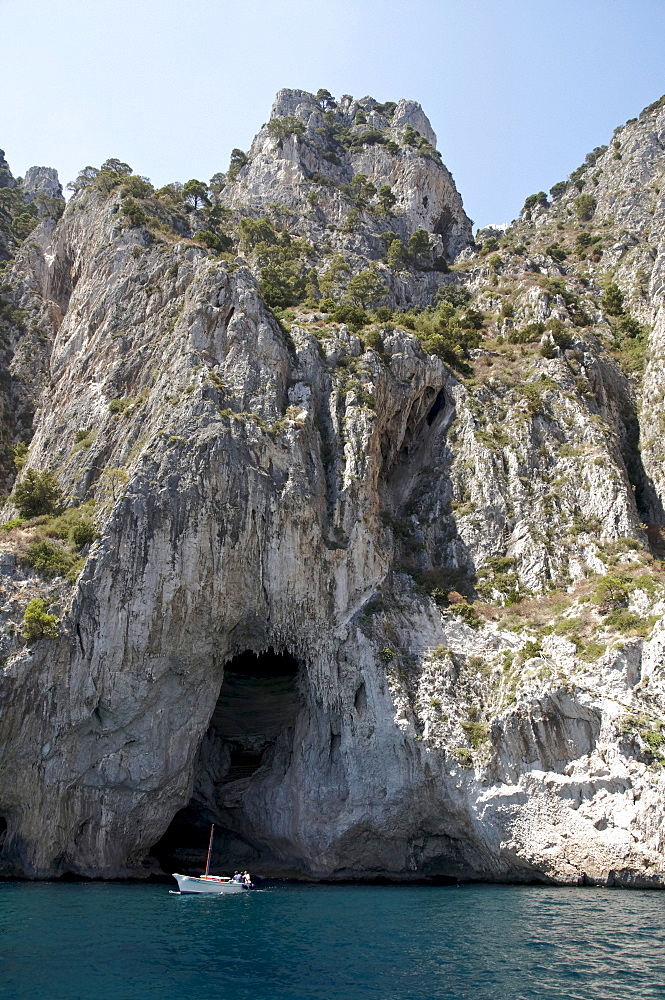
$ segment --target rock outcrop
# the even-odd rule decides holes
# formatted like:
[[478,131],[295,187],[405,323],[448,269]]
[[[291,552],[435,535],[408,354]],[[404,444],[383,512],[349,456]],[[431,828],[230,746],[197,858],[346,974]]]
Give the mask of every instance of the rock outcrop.
[[[421,106],[283,90],[251,148],[207,186],[154,190],[117,160],[83,174],[61,220],[45,218],[4,267],[3,469],[8,492],[0,555],[2,574],[0,872],[46,878],[69,872],[96,877],[141,876],[200,864],[209,822],[217,823],[219,865],[258,865],[265,873],[312,878],[447,878],[663,886],[665,572],[661,566],[662,483],[655,423],[662,417],[659,356],[662,331],[661,243],[639,253],[651,261],[638,307],[613,228],[619,217],[626,246],[642,246],[646,211],[655,241],[660,209],[625,208],[608,180],[616,161],[599,159],[593,207],[572,190],[532,204],[520,221],[474,246],[469,223]],[[663,111],[657,107],[627,129],[626,151],[642,191],[657,180]],[[26,189],[54,196],[58,180],[36,167]],[[594,211],[608,247],[594,259]]]
[[[336,249],[351,250],[369,259],[379,259],[386,250],[379,234],[389,229],[406,240],[419,227],[431,233],[441,253],[451,260],[472,243],[471,223],[466,215],[453,180],[435,148],[436,137],[419,104],[404,100],[395,105],[380,105],[370,97],[359,101],[344,97],[334,109],[324,111],[314,95],[284,89],[278,93],[269,122],[257,133],[246,163],[222,196],[228,206],[266,212],[276,203],[295,214],[293,230],[321,243],[328,239]],[[353,182],[359,175],[376,188],[388,185],[392,199],[385,208],[370,214],[372,195],[354,191]]]
[[28,169],[23,180],[23,188],[25,200],[29,202],[34,201],[41,194],[50,199],[63,199],[62,187],[59,181],[58,174],[54,168],[34,166]]

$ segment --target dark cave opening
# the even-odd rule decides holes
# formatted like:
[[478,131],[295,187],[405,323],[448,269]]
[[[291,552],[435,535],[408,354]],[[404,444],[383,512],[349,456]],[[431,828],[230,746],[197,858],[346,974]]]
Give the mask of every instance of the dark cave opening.
[[4,816],[0,815],[0,854],[3,848],[7,833],[8,826],[7,821]]
[[431,426],[436,418],[443,408],[445,404],[445,394],[443,390],[440,390],[437,395],[433,404],[428,411],[426,418],[428,426]]
[[258,655],[250,651],[237,655],[225,665],[223,684],[206,733],[200,745],[195,764],[193,796],[187,806],[176,814],[167,830],[151,852],[165,871],[198,872],[204,867],[211,822],[216,825],[212,865],[216,871],[250,864],[262,857],[262,850],[253,842],[251,825],[244,813],[242,800],[258,771],[264,779],[267,771],[275,770],[275,781],[283,775],[283,767],[293,741],[293,731],[300,703],[298,691],[299,665],[290,654],[271,649]]

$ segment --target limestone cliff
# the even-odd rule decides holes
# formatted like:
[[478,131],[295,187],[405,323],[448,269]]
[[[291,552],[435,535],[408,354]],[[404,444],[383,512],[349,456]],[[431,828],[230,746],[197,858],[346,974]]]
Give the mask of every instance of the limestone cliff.
[[[305,878],[442,877],[662,886],[665,599],[660,451],[663,234],[660,189],[665,113],[657,103],[549,199],[538,194],[510,230],[473,237],[459,195],[435,148],[436,138],[419,104],[282,91],[248,154],[235,149],[230,169],[210,181],[155,189],[118,160],[83,171],[61,219],[48,215],[15,247],[3,273],[3,467],[8,495],[1,545],[2,597],[0,871],[47,878],[67,872],[109,877],[199,866],[209,822],[221,831],[217,862]],[[57,179],[40,167],[27,174],[21,199],[58,196]]]

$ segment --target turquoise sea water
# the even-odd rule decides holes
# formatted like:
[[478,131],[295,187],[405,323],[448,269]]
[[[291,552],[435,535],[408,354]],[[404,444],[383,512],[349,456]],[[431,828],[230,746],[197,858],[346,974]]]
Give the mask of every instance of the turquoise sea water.
[[665,892],[498,886],[427,887],[321,886],[270,886],[252,893],[217,897],[171,895],[163,885],[30,883],[0,882],[0,997],[4,1000],[299,1000],[530,1000],[534,998],[597,1000],[665,998]]

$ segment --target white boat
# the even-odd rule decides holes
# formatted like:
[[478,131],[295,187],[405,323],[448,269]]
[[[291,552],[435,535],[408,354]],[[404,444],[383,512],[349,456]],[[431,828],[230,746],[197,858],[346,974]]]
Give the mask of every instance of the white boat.
[[187,876],[176,873],[172,873],[178,884],[180,893],[216,894],[237,893],[253,888],[253,883],[237,882],[228,877],[210,875],[209,871],[213,844],[214,828],[214,823],[211,828],[205,872],[203,876]]
[[181,893],[207,893],[218,894],[243,892],[251,887],[242,883],[234,882],[230,879],[225,877],[205,875],[200,877],[190,876],[172,873],[177,882]]

